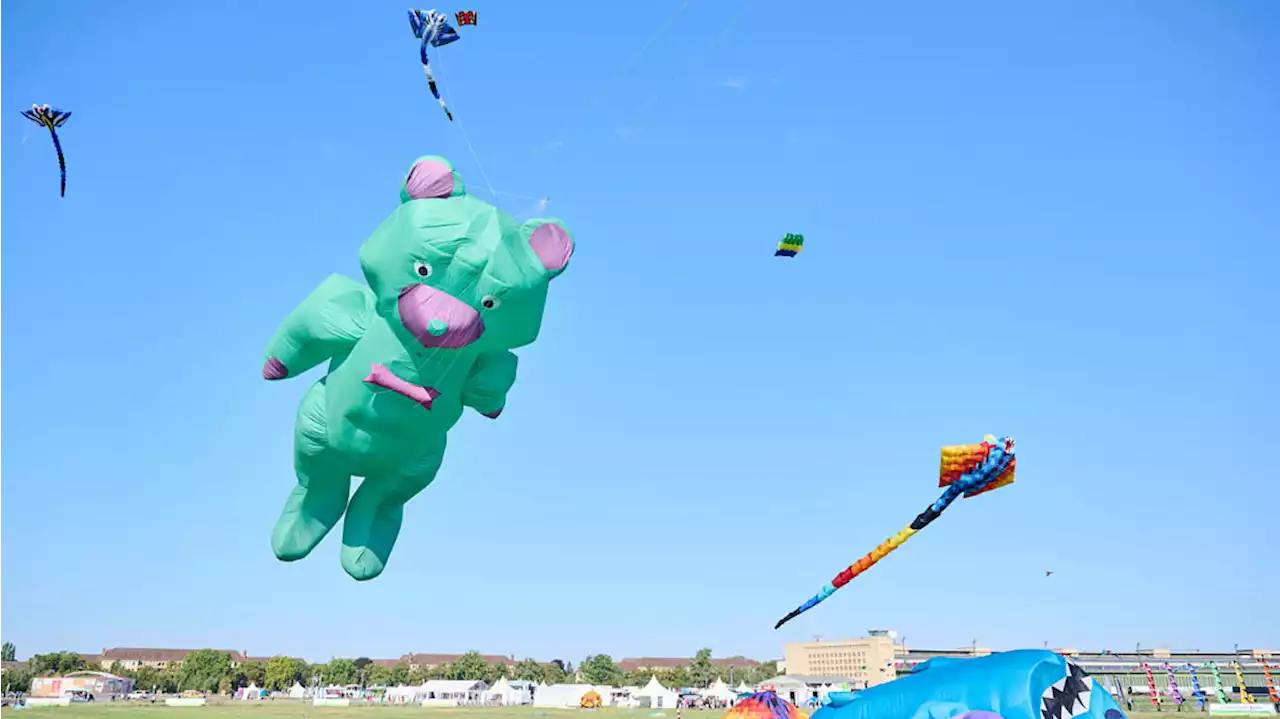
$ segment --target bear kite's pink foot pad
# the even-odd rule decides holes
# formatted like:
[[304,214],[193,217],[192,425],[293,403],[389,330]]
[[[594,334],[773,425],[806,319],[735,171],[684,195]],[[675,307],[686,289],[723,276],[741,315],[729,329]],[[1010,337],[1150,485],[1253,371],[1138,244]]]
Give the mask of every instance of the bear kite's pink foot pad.
[[434,399],[441,394],[433,388],[419,386],[399,378],[383,364],[374,364],[364,382],[393,391],[415,401],[426,409],[430,410]]
[[491,419],[496,419],[503,413],[503,408],[499,408],[499,409],[489,413],[483,413],[483,417],[484,416]]
[[270,356],[264,365],[262,372],[264,379],[269,380],[277,380],[286,378],[288,375],[288,371],[285,365],[278,359]]

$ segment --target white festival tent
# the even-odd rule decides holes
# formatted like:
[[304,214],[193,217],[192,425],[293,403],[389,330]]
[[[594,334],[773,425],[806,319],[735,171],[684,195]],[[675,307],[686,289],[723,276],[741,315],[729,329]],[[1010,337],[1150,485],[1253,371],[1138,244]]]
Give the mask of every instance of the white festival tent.
[[630,708],[636,706],[631,695],[635,689],[626,687],[618,688],[607,685],[595,685],[594,690],[602,697],[602,705],[606,707],[617,707]]
[[575,708],[580,707],[581,699],[588,691],[592,691],[594,687],[588,684],[556,684],[548,686],[540,686],[534,697],[534,706],[543,707],[552,707]]
[[299,682],[295,681],[292,687],[288,691],[288,697],[295,699],[301,699],[305,697],[307,692],[304,686]]
[[727,702],[731,702],[737,698],[737,693],[730,689],[724,681],[718,679],[707,688],[699,691],[700,696],[718,699]]
[[507,682],[511,688],[511,699],[509,704],[520,705],[531,705],[534,691],[536,686],[533,682],[522,680],[514,680]]
[[408,685],[400,685],[386,688],[385,696],[388,702],[394,704],[406,704],[419,702],[425,694],[423,685],[412,686]]
[[512,704],[512,688],[504,676],[491,685],[486,692],[486,698],[492,703],[496,703],[504,706]]
[[633,708],[640,706],[637,697],[641,689],[636,686],[624,686],[614,691],[617,693],[616,705],[620,707]]
[[735,691],[739,694],[748,693],[753,693],[756,691],[756,687],[750,686],[744,682],[741,682]]
[[633,697],[639,701],[641,707],[646,705],[653,709],[675,709],[679,698],[677,694],[663,686],[655,677],[651,677],[650,682]]
[[470,704],[482,701],[487,689],[486,682],[475,680],[429,680],[422,685],[419,691],[423,705],[451,705]]
[[486,698],[492,703],[508,706],[528,705],[532,702],[530,694],[531,682],[519,681],[512,682],[503,677],[493,684],[486,692]]

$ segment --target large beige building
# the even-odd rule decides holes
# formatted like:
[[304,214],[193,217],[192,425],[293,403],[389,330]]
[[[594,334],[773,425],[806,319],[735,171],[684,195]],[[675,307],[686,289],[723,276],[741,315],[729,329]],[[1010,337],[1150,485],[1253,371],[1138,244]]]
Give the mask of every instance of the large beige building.
[[788,675],[812,675],[828,677],[840,677],[864,682],[869,687],[890,681],[896,677],[894,640],[888,636],[871,636],[866,638],[832,641],[822,641],[791,643],[785,645],[785,666]]
[[[106,648],[95,659],[104,670],[108,670],[117,663],[124,669],[135,670],[143,666],[159,669],[164,669],[179,666],[186,656],[196,650],[185,649],[132,648]],[[229,655],[232,666],[238,666],[246,661],[245,652],[233,650],[218,650]],[[89,655],[83,655],[89,663],[96,661],[88,658]]]

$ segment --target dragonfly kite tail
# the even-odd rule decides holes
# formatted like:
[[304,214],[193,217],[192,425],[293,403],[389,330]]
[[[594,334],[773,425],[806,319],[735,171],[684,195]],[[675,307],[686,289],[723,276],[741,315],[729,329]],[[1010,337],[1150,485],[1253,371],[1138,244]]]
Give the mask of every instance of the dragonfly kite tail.
[[51,137],[55,147],[60,169],[60,196],[65,198],[66,184],[66,166],[64,154],[55,128],[50,128]]
[[22,110],[23,116],[49,130],[56,151],[60,169],[61,187],[60,196],[65,197],[66,183],[66,165],[64,155],[56,129],[64,124],[72,113],[51,108],[47,105],[33,105],[30,110]]
[[815,595],[777,622],[776,629],[825,600],[843,586],[878,562],[936,519],[960,496],[968,498],[1014,483],[1016,462],[1013,438],[998,438],[988,435],[981,444],[943,447],[939,486],[945,487],[943,494],[908,525],[837,575]]

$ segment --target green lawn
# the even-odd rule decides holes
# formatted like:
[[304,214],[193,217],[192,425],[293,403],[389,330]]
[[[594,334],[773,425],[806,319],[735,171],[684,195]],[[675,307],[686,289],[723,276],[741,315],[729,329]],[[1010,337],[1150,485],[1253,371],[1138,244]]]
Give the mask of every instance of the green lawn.
[[[21,714],[21,719],[39,719],[47,714],[56,719],[375,719],[375,715],[393,719],[510,719],[572,719],[648,719],[652,709],[605,709],[589,712],[580,710],[537,707],[446,707],[390,706],[314,707],[308,702],[284,700],[258,702],[238,701],[221,702],[201,707],[176,708],[161,704],[101,703],[35,708]],[[684,719],[720,719],[724,712],[683,710]],[[1194,702],[1190,702],[1176,713],[1171,705],[1161,712],[1162,716],[1198,715]],[[1153,712],[1149,705],[1136,704],[1133,712],[1150,716]],[[675,710],[665,710],[666,718],[675,719]],[[3,713],[7,719],[16,713],[6,707]]]
[[[119,702],[37,707],[21,712],[20,719],[39,719],[47,714],[55,715],[57,719],[353,719],[374,719],[379,716],[419,719],[543,719],[570,718],[576,715],[598,719],[648,719],[651,709],[604,709],[589,713],[581,710],[538,707],[453,707],[385,706],[315,707],[308,702],[284,700],[267,701],[225,701],[198,707],[169,707],[162,704]],[[686,710],[683,715],[688,719],[700,717],[719,719],[721,712],[699,712]],[[3,711],[6,718],[16,715],[13,710],[7,708]],[[665,710],[668,719],[675,719],[675,710]]]

